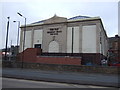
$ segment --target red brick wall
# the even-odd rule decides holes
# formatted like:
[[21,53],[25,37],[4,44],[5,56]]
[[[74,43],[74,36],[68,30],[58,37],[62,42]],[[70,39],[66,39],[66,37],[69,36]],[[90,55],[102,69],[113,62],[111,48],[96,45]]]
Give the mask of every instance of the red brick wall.
[[37,56],[40,55],[42,51],[40,50],[42,49],[34,48],[27,48],[25,51],[19,54],[19,60],[25,62],[41,63],[46,64],[57,64],[72,65],[81,65],[81,58],[73,57],[53,57],[41,56]]
[[35,62],[39,63],[52,64],[60,64],[73,65],[81,65],[81,58],[69,57],[37,57],[37,61]]
[[26,50],[18,55],[18,59],[19,61],[28,62],[35,62],[36,60],[36,56],[40,54],[41,53],[41,49],[35,48],[27,48]]
[[90,63],[91,61],[92,65],[100,65],[101,63],[101,61],[104,57],[105,59],[105,56],[99,53],[49,53],[46,52],[42,53],[42,56],[64,56],[77,57],[81,57],[82,61],[81,62],[82,65],[86,65],[89,61]]

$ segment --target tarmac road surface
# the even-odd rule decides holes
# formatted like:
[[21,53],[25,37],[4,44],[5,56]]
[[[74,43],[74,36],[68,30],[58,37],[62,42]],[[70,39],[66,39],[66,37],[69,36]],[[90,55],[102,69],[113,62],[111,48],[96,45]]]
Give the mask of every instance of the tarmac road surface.
[[45,71],[33,69],[26,69],[10,68],[5,68],[3,69],[2,70],[2,77],[6,77],[20,79],[34,80],[45,81],[50,81],[57,82],[62,83],[60,82],[65,83],[79,84],[82,85],[80,84],[87,85],[99,86],[114,87],[120,87],[120,85],[117,84],[120,84],[120,81],[119,83],[118,78],[119,80],[118,75],[101,74],[91,73],[84,73],[80,72],[82,73],[66,72],[50,71]]

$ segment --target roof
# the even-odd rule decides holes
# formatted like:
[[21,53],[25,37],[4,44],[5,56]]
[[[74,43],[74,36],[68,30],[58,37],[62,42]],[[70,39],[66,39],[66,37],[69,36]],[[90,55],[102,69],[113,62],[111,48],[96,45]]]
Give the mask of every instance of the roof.
[[30,24],[32,24],[43,23],[45,20],[41,20],[43,21],[38,21]]
[[84,16],[77,16],[67,19],[70,20],[74,20],[81,19],[90,18],[92,17]]
[[[92,17],[84,16],[74,16],[76,17],[72,17],[67,20],[74,20],[81,19],[90,18]],[[46,20],[41,20],[43,21],[40,21],[32,23],[30,24],[35,24],[42,23]]]
[[[67,22],[77,21],[80,20],[78,21],[88,20],[92,20],[101,19],[98,17],[93,17],[83,16],[79,15],[79,16],[72,17],[68,19],[67,18]],[[29,26],[40,25],[45,24],[43,23],[47,20],[40,20],[42,21],[33,22],[35,23],[27,24],[27,26]],[[55,16],[53,16],[54,18],[56,16],[57,18],[58,16],[55,15]],[[24,25],[20,26],[23,27],[24,27]],[[63,17],[62,16],[62,18],[63,18]]]
[[116,37],[110,37],[108,38],[109,42],[115,41],[119,41],[117,40],[120,39],[120,37],[117,35],[114,36]]

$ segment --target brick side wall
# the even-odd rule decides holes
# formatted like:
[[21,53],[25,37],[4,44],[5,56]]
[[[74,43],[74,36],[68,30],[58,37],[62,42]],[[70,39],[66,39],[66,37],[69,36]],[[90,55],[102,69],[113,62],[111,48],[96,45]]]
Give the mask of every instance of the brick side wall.
[[43,56],[37,56],[40,55],[42,51],[40,50],[42,49],[34,48],[28,48],[22,53],[20,53],[18,57],[19,57],[19,61],[23,62],[36,63],[51,64],[57,64],[72,65],[81,65],[81,58],[79,57],[80,58],[76,57],[57,57]]
[[93,65],[100,65],[101,63],[101,59],[105,57],[99,53],[72,53],[74,54],[70,53],[42,53],[42,50],[38,48],[29,48],[24,51],[24,56],[23,53],[21,53],[17,56],[19,56],[19,61],[22,60],[20,61],[27,62],[39,63],[52,64],[60,64],[75,65],[82,65],[80,64],[85,65],[91,63]]
[[37,59],[36,63],[40,63],[53,64],[59,64],[72,65],[81,65],[81,58],[73,57],[37,57]]
[[41,49],[35,48],[27,48],[26,50],[18,55],[18,61],[29,62],[35,62],[36,60],[36,56],[40,54],[41,53]]
[[105,59],[105,56],[99,53],[45,53],[45,52],[40,55],[45,56],[64,56],[77,57],[81,57],[81,60],[82,58],[81,64],[86,65],[87,63],[91,63],[93,65],[100,65],[101,63],[101,61],[104,57]]

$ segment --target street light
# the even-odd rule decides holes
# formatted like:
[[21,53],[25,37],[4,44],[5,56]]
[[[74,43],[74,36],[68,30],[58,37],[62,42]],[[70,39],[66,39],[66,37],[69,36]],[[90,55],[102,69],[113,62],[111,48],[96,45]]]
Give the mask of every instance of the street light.
[[18,29],[17,40],[17,45],[18,47],[19,39],[19,31],[20,25],[20,21],[12,21],[14,22],[18,22]]
[[26,16],[25,18],[22,14],[21,15],[18,11],[17,14],[25,19],[25,22],[24,31],[23,44],[23,51],[22,60],[22,64],[21,68],[23,68],[23,64],[24,56],[24,50],[25,44],[25,40],[26,28]]
[[17,41],[17,49],[16,56],[19,52],[19,45],[18,47],[19,39],[19,31],[20,25],[20,21],[12,21],[15,22],[13,23],[18,22],[18,28]]
[[9,26],[9,21],[10,17],[6,17],[8,18],[7,27],[7,31],[6,38],[6,42],[5,55],[5,60],[7,60],[7,50],[8,38]]

